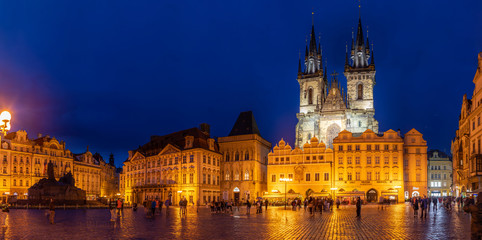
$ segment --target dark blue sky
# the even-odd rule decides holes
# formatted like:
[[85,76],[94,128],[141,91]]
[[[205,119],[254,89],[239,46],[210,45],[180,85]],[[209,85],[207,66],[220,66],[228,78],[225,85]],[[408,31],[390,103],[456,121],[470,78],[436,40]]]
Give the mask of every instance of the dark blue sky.
[[[196,126],[202,122],[210,123],[213,136],[228,135],[240,111],[253,110],[262,135],[274,144],[283,138],[293,145],[299,100],[299,87],[296,79],[297,73],[298,52],[303,49],[311,28],[311,11],[315,11],[316,34],[321,33],[324,58],[328,63],[328,71],[343,72],[345,43],[351,41],[351,32],[358,20],[358,5],[356,1],[141,1],[0,1],[0,108],[12,110],[13,130],[26,129],[32,138],[38,133],[49,134],[67,142],[67,147],[74,152],[84,151],[87,146],[107,157],[111,151],[116,155],[116,164],[120,166],[128,151],[147,142],[150,135],[161,135]],[[382,1],[362,2],[362,21],[365,30],[368,25],[370,40],[374,42],[377,83],[375,87],[375,108],[381,131],[400,128],[404,133],[414,127],[423,133],[430,147],[448,151],[456,128],[463,94],[472,95],[473,85],[472,81],[477,65],[477,53],[482,51],[482,23],[480,12],[482,1]]]

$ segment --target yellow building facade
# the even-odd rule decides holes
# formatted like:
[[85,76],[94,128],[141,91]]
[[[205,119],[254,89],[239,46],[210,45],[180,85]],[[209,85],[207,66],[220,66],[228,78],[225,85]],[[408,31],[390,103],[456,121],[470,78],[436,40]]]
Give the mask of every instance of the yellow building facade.
[[249,199],[252,200],[263,195],[267,190],[266,176],[267,170],[268,154],[271,148],[271,144],[263,138],[261,136],[253,115],[251,111],[246,112],[242,112],[239,116],[229,135],[225,137],[219,137],[218,140],[220,151],[223,155],[223,160],[221,166],[221,174],[222,178],[220,189],[223,200],[228,200],[244,202]]
[[335,196],[349,202],[353,201],[356,196],[368,202],[378,202],[382,199],[389,199],[395,202],[404,202],[403,160],[403,140],[394,130],[389,130],[380,135],[369,129],[363,133],[356,136],[346,130],[341,132],[333,141],[335,161],[335,184],[336,190]]
[[423,139],[423,135],[415,129],[412,129],[404,135],[404,160],[403,164],[405,192],[405,198],[409,198],[417,196],[428,196],[428,191],[427,184],[428,180],[427,175],[427,167],[428,163],[427,156],[427,142]]
[[217,144],[214,139],[209,137],[208,126],[207,129],[192,128],[163,136],[152,136],[150,142],[133,151],[129,151],[129,158],[124,162],[121,186],[122,193],[127,203],[141,203],[152,199],[169,200],[176,205],[184,196],[190,204],[206,204],[211,201],[220,199],[220,164],[222,157]]
[[[334,186],[333,177],[333,153],[332,149],[326,148],[326,145],[315,137],[312,137],[310,142],[303,145],[303,150],[299,148],[293,148],[283,140],[278,143],[268,155],[268,184],[267,191],[263,197],[273,201],[284,201],[285,195],[289,199],[321,196],[326,197],[331,196],[331,190]],[[283,179],[289,179],[292,181],[283,181]]]

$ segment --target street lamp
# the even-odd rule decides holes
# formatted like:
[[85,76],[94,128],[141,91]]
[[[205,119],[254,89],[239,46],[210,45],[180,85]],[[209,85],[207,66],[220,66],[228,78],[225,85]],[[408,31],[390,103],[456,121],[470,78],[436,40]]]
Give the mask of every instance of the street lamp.
[[290,178],[280,178],[281,183],[282,182],[285,182],[285,211],[287,208],[287,191],[286,193],[287,182],[291,182],[293,180]]
[[4,124],[0,126],[0,130],[3,134],[5,136],[7,131],[9,131],[11,127],[11,115],[8,111],[4,111],[0,113],[0,119],[3,123]]
[[336,200],[335,191],[339,189],[337,187],[333,187],[329,189],[333,192],[332,193],[333,199]]

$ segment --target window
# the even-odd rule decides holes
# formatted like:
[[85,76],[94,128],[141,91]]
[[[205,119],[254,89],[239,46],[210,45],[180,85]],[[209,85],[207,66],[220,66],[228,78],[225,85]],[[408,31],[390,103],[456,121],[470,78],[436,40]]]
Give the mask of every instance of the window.
[[445,173],[443,179],[446,180],[446,175]]
[[420,154],[420,149],[418,147],[416,150],[417,155],[418,154]]
[[289,157],[286,157],[286,162],[289,163],[290,159]]
[[169,165],[172,165],[172,158],[169,158]]
[[178,162],[179,158],[177,157],[175,157],[174,160],[174,164],[176,164],[177,165],[179,161]]
[[343,157],[339,157],[339,164],[342,165],[343,163]]
[[235,161],[239,161],[239,152],[236,152],[235,157]]
[[356,172],[355,176],[356,174],[356,180],[359,181],[360,179],[360,172]]
[[359,165],[360,163],[360,157],[356,156],[358,157],[355,157],[356,164]]
[[183,174],[182,178],[183,177],[182,181],[184,185],[185,183],[186,185],[186,174]]
[[246,170],[244,176],[244,180],[249,180],[250,176],[249,172],[250,171]]
[[380,164],[380,157],[376,156],[375,159],[375,164]]
[[[211,164],[211,156],[208,156],[207,160],[207,164]],[[213,165],[215,165],[214,158],[213,159]]]
[[309,161],[310,160],[310,156],[306,156],[306,160]]
[[249,152],[245,152],[245,160],[249,160]]
[[398,180],[398,173],[394,172],[396,173],[393,173],[393,180]]
[[313,89],[311,88],[309,88],[308,93],[308,104],[313,104]]
[[421,165],[421,161],[422,160],[418,159],[416,161],[416,166],[419,167]]
[[377,151],[381,150],[379,148],[381,147],[377,144],[375,146],[375,150]]
[[338,148],[339,151],[343,151],[343,145],[339,145]]
[[315,173],[315,181],[320,181],[320,174],[319,173]]
[[16,179],[14,179],[13,182],[13,186],[16,186]]
[[398,150],[398,145],[394,144],[393,146],[393,150],[396,151]]
[[329,173],[324,173],[324,181],[329,181]]
[[230,160],[229,153],[226,153],[226,162],[229,162]]
[[19,180],[19,186],[23,186],[23,181],[21,180]]
[[280,174],[280,179],[284,178],[284,174]]
[[183,163],[187,163],[187,156],[183,156],[183,160],[182,161]]
[[192,173],[190,173],[189,178],[189,183],[193,184],[194,182],[194,174]]
[[387,171],[385,174],[385,180],[389,180],[389,174]]
[[369,157],[371,156],[367,157],[366,161],[367,159],[367,164],[370,165],[371,163],[371,157]]
[[390,157],[386,156],[384,158],[384,164],[387,165],[389,164],[389,158]]
[[352,157],[347,157],[347,164],[352,164]]
[[319,160],[323,160],[323,156],[321,155],[319,155],[318,158]]
[[206,157],[207,156],[203,155],[203,163],[206,163]]
[[206,174],[203,174],[203,184],[206,184]]
[[[190,156],[190,163],[193,163],[194,161],[194,156],[192,153]],[[210,159],[210,158],[209,157],[209,159]]]
[[347,147],[347,151],[352,151],[352,145],[348,145]]
[[[207,184],[211,184],[211,174],[209,174],[207,175],[208,179]],[[214,179],[213,178],[213,180],[214,180]]]
[[416,175],[416,181],[421,181],[421,175],[422,174],[418,173]]
[[343,181],[343,173],[339,173],[339,180],[342,181]]
[[289,175],[288,173],[288,178],[291,179],[293,179],[293,174],[291,172]]
[[225,175],[225,180],[228,181],[230,180],[230,173],[228,170]]
[[356,151],[360,151],[360,145],[355,145],[355,149]]
[[276,182],[276,175],[273,174],[272,177],[271,181],[274,182]]
[[384,150],[387,151],[389,150],[389,145],[385,144],[387,145],[384,145]]
[[239,174],[239,172],[236,172],[234,178],[235,181],[238,181],[240,177]]
[[375,172],[375,180],[379,181],[380,179],[380,172]]
[[363,98],[363,85],[361,84],[360,83],[357,87],[357,98],[358,100],[362,100]]
[[372,173],[371,172],[367,172],[367,180],[370,181],[371,181],[372,177],[371,178]]
[[4,186],[8,185],[6,183],[6,179],[3,179],[3,186]]
[[348,172],[347,177],[348,181],[351,181],[352,179],[352,173],[350,172]]
[[371,145],[367,145],[367,150],[370,151],[371,151]]
[[393,157],[392,162],[393,160],[393,165],[398,165],[398,157]]

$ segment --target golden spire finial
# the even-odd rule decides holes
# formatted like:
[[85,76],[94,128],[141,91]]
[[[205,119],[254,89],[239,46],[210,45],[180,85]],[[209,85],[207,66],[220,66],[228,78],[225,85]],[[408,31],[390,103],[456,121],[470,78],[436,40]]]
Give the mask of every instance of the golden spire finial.
[[314,11],[312,11],[312,25],[314,25]]

